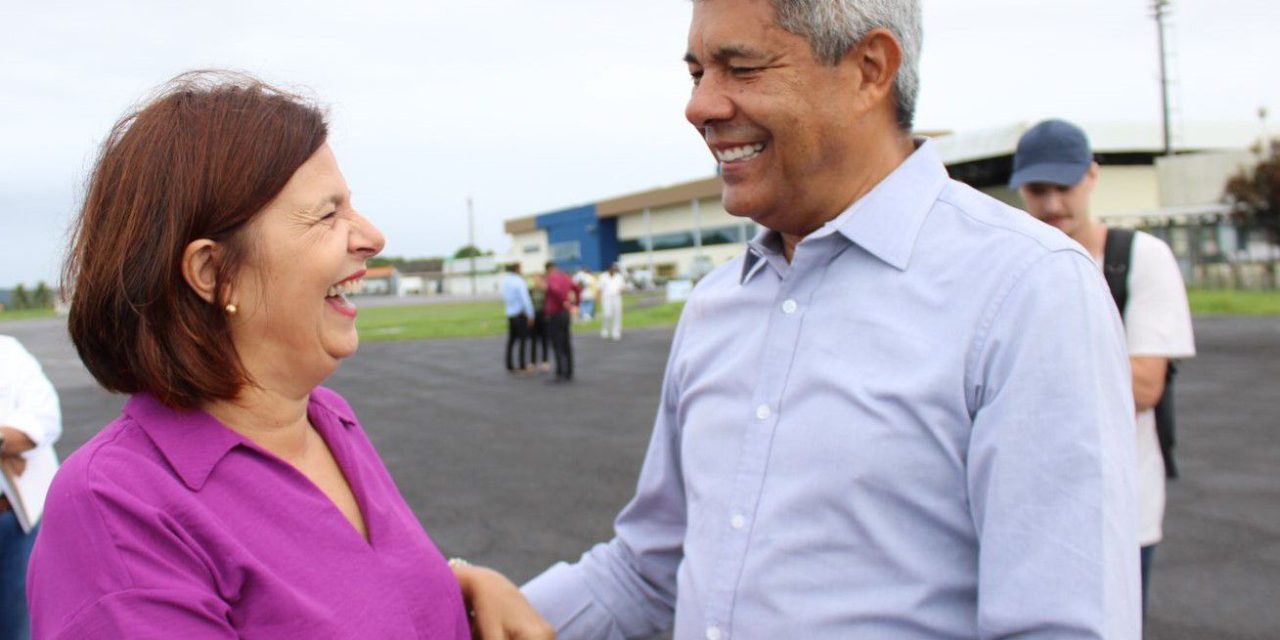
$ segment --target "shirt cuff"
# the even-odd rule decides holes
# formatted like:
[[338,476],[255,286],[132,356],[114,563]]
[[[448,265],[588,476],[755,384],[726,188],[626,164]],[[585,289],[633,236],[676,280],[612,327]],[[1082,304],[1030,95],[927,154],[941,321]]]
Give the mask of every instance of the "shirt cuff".
[[36,445],[32,450],[40,448],[49,438],[49,429],[41,427],[41,423],[37,416],[32,415],[24,411],[17,411],[5,417],[0,426],[10,427],[22,432]]
[[533,606],[556,629],[556,637],[560,640],[591,639],[625,640],[615,622],[606,609],[595,601],[579,567],[561,562],[553,566],[521,587],[521,591]]

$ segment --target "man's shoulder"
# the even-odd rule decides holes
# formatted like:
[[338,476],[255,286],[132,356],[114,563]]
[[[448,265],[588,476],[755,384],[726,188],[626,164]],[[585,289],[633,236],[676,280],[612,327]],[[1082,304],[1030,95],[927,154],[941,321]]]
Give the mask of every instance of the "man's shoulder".
[[1064,233],[1036,219],[1028,213],[958,181],[951,180],[939,195],[937,203],[949,215],[939,216],[932,228],[937,233],[942,235],[960,251],[967,251],[973,246],[988,245],[997,249],[986,254],[992,259],[999,260],[1014,256],[1033,259],[1054,252],[1071,252],[1089,258],[1084,249]]
[[1171,247],[1162,239],[1154,235],[1141,230],[1135,230],[1133,252],[1135,263],[1139,260],[1152,261],[1176,261]]

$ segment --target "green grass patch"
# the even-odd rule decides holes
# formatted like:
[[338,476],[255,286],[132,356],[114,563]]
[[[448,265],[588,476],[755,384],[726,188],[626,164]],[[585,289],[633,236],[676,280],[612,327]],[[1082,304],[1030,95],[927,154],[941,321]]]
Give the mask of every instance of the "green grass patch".
[[[484,301],[391,307],[368,307],[360,309],[357,325],[361,341],[389,341],[497,336],[506,334],[507,324],[501,301]],[[642,304],[639,296],[627,296],[624,300],[624,331],[633,328],[674,325],[678,319],[683,303]],[[574,324],[574,332],[599,331],[600,323],[598,317],[592,322]]]
[[54,309],[24,309],[22,310],[12,310],[0,311],[0,323],[8,321],[32,319],[54,317],[55,313]]
[[1256,316],[1280,316],[1280,291],[1228,290],[1188,289],[1188,297],[1192,313],[1198,315],[1233,315]]

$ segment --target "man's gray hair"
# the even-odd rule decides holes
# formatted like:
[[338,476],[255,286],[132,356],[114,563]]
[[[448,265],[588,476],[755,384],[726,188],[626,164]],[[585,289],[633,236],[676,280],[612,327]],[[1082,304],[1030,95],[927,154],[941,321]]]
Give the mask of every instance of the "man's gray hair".
[[895,81],[896,119],[901,130],[910,131],[913,125],[915,106],[919,90],[919,59],[923,36],[921,0],[771,0],[777,16],[778,25],[787,31],[808,39],[815,57],[822,63],[834,66],[873,29],[884,28],[893,34],[902,46],[902,62]]

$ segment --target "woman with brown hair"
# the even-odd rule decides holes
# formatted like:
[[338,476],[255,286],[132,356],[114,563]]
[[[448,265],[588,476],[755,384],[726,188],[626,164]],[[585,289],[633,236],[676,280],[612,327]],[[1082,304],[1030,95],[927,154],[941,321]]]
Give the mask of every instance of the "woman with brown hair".
[[[470,596],[523,605],[515,588],[494,572],[464,565],[451,569],[408,507],[350,407],[338,394],[319,386],[357,346],[356,308],[346,296],[359,288],[367,260],[383,249],[384,237],[356,208],[327,140],[326,118],[313,104],[246,76],[199,72],[177,77],[155,98],[117,123],[102,147],[76,227],[63,287],[73,293],[68,328],[88,371],[108,390],[131,394],[120,416],[68,459],[54,482],[29,570],[33,634],[39,638],[468,638],[467,604],[489,610]],[[544,624],[528,607],[509,625],[546,633]],[[488,637],[502,637],[501,623],[484,618]]]

